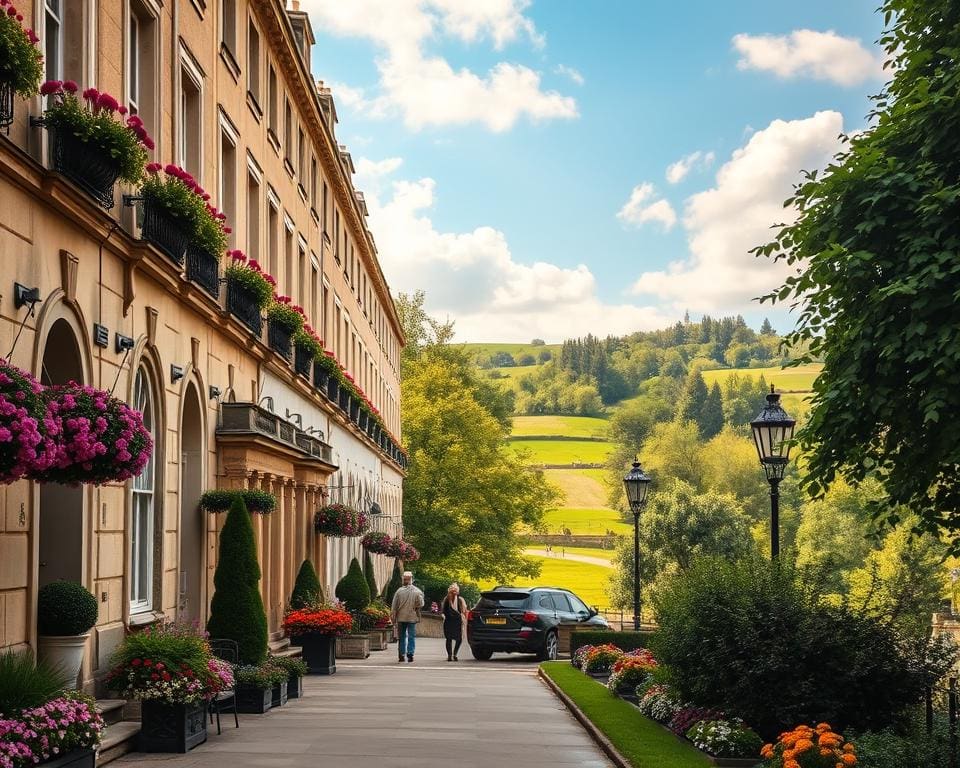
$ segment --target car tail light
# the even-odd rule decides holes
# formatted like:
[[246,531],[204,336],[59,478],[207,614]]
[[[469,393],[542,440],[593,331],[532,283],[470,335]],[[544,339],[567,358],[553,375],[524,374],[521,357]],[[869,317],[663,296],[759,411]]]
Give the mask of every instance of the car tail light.
[[535,623],[538,619],[538,614],[532,611],[527,611],[523,614],[522,621],[525,623]]

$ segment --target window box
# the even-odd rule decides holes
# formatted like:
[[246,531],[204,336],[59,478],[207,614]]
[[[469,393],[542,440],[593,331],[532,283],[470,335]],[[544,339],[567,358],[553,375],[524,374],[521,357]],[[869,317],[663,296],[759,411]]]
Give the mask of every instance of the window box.
[[83,748],[74,750],[38,764],[44,768],[95,768],[96,760],[96,752],[92,749]]
[[184,753],[207,741],[206,716],[206,707],[204,703],[170,705],[156,700],[144,700],[141,706],[141,730],[139,736],[139,750],[145,752],[163,752]]
[[351,420],[355,423],[359,424],[360,412],[360,402],[356,398],[350,397],[349,408],[349,415]]
[[10,83],[0,82],[0,128],[7,128],[13,121],[15,112],[14,89]]
[[280,707],[286,704],[288,700],[288,685],[289,681],[285,681],[281,683],[275,684],[271,692],[272,699],[271,703],[274,708]]
[[98,148],[92,147],[71,133],[53,129],[52,154],[52,164],[54,169],[92,197],[102,208],[109,209],[114,206],[114,187],[120,175],[120,166],[117,161],[105,156]]
[[146,198],[143,206],[144,214],[141,232],[142,238],[152,244],[172,260],[179,265],[183,264],[184,256],[190,242],[192,232],[192,228],[181,220],[171,215],[163,206],[159,205],[151,198]]
[[332,376],[328,378],[326,393],[328,398],[336,404],[339,400],[339,382]]
[[191,244],[187,250],[187,279],[199,285],[214,299],[218,299],[220,290],[219,269],[219,259],[215,256],[202,249],[198,248]]
[[[368,414],[360,410],[357,421],[361,431],[367,431],[368,421]],[[359,411],[359,405],[358,408]]]
[[335,636],[318,633],[308,633],[297,636],[302,652],[302,657],[308,666],[309,674],[331,675],[336,673],[335,652],[336,647]]
[[237,711],[240,713],[253,714],[264,714],[272,708],[273,704],[273,688],[261,688],[253,686],[240,684],[236,688]]
[[316,389],[324,394],[327,394],[327,388],[330,377],[329,372],[320,365],[316,363],[313,370],[313,383]]
[[349,415],[351,397],[348,391],[343,388],[339,388],[339,397],[338,401],[340,409],[345,413]]
[[294,366],[296,373],[309,380],[313,361],[313,355],[312,350],[300,344],[295,344]]
[[268,341],[270,348],[287,360],[291,359],[292,341],[293,332],[288,328],[275,322],[268,323]]
[[227,285],[227,310],[258,337],[262,331],[262,319],[260,309],[257,303],[255,294],[236,282],[228,278]]

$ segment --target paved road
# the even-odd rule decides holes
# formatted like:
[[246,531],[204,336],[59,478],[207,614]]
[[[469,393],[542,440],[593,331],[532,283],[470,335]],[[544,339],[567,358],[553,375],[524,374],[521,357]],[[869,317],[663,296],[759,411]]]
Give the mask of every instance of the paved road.
[[557,559],[596,565],[610,569],[614,568],[613,563],[607,559],[573,553],[563,553],[556,551],[548,553],[545,549],[525,549],[523,554],[533,556],[548,557]]
[[394,645],[364,661],[338,661],[338,673],[332,677],[307,679],[306,696],[264,716],[241,715],[241,729],[226,728],[218,738],[214,728],[207,743],[185,755],[159,755],[129,754],[114,764],[120,766],[158,761],[172,768],[318,768],[484,768],[512,764],[533,768],[606,768],[611,764],[552,693],[536,677],[536,664],[532,657],[495,656],[492,662],[474,662],[466,645],[459,663],[446,663],[441,640],[420,639],[415,664],[397,664]]

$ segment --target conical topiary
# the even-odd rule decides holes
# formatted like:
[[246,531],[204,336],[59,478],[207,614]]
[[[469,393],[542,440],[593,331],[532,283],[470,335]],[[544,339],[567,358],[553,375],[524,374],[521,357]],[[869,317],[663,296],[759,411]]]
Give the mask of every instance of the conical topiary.
[[364,563],[364,573],[366,581],[368,585],[371,600],[375,598],[379,593],[377,588],[376,577],[374,571],[374,564],[370,552],[365,550]]
[[357,558],[352,558],[347,574],[337,583],[335,591],[336,597],[343,602],[350,611],[355,612],[361,611],[369,605],[371,597],[369,588]]
[[296,578],[295,583],[290,599],[290,607],[296,609],[304,608],[322,602],[324,598],[322,587],[315,569],[310,559],[305,559],[301,565]]
[[237,496],[232,503],[220,536],[219,555],[214,578],[215,591],[211,604],[207,630],[212,639],[229,639],[237,642],[240,664],[258,664],[266,657],[268,633],[267,620],[259,589],[261,573],[257,557],[254,533],[249,513],[241,497]]
[[386,586],[383,597],[385,601],[388,605],[392,604],[393,597],[395,593],[402,585],[402,573],[399,565],[399,561],[395,560],[392,574],[390,580]]

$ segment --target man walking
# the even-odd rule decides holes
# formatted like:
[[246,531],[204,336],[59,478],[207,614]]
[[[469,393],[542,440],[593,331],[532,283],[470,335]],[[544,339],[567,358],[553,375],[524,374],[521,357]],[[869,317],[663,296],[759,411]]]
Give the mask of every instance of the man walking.
[[394,595],[391,607],[391,619],[398,628],[398,645],[399,663],[406,661],[411,664],[414,660],[416,632],[416,624],[420,621],[424,598],[423,592],[413,584],[413,574],[409,571],[405,571],[402,575],[403,586],[398,589]]

